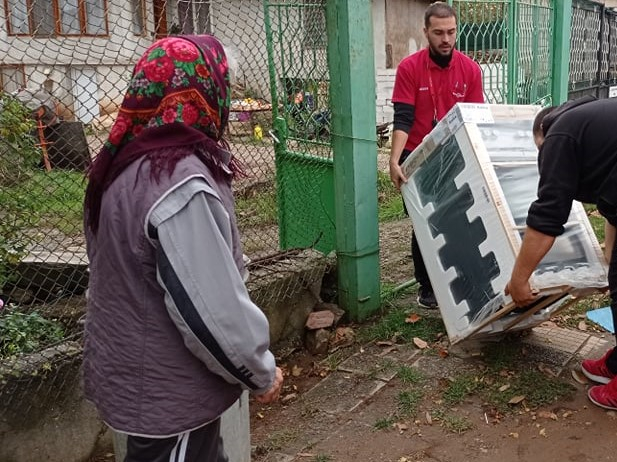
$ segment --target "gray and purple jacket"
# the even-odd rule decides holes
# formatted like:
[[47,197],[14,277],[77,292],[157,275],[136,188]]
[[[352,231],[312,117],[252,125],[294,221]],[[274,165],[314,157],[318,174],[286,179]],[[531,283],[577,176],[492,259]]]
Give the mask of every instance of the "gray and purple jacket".
[[201,426],[217,418],[237,400],[243,388],[259,394],[271,388],[275,374],[275,360],[269,349],[269,327],[265,315],[250,299],[242,278],[244,268],[229,179],[215,180],[208,168],[194,156],[180,160],[171,176],[163,174],[158,183],[151,179],[149,161],[138,160],[124,170],[103,195],[98,233],[86,233],[90,270],[90,277],[83,366],[86,397],[94,402],[105,422],[115,430],[130,434],[154,437],[172,436]]

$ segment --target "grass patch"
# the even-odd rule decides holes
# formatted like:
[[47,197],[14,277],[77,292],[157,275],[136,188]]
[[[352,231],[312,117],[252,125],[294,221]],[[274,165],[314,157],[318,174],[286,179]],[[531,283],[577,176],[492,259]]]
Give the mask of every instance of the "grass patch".
[[441,420],[443,427],[450,431],[454,433],[461,434],[465,432],[474,428],[474,424],[465,417],[459,416],[452,414],[445,414]]
[[417,389],[400,392],[398,396],[398,409],[402,416],[412,416],[416,414],[419,405],[424,395],[422,391]]
[[584,204],[584,207],[591,225],[597,238],[599,242],[603,242],[605,238],[605,234],[604,229],[605,220],[600,214],[597,210],[596,206],[591,204]]
[[403,219],[406,215],[403,208],[403,202],[401,194],[392,183],[389,174],[384,172],[378,171],[377,181],[378,183],[378,195],[379,217],[379,222],[385,222]]
[[522,344],[515,342],[504,342],[506,341],[493,344],[483,350],[483,356],[484,362],[488,368],[489,372],[498,373],[514,366],[516,362],[522,355]]
[[[524,397],[524,402],[527,407],[532,408],[537,408],[541,406],[548,405],[559,399],[566,398],[572,395],[576,389],[570,384],[557,378],[548,376],[536,370],[516,371],[512,376],[487,386],[483,394],[487,401],[501,411],[506,413],[516,408],[516,405],[508,403],[515,397]],[[506,385],[510,387],[500,392],[500,388]]]
[[329,455],[319,454],[312,459],[315,462],[329,462],[333,460]]
[[462,403],[466,397],[471,395],[481,388],[481,384],[478,379],[478,378],[471,374],[464,374],[451,381],[444,392],[443,397],[446,404],[452,405]]
[[403,365],[398,368],[397,375],[401,381],[405,384],[416,384],[420,382],[424,379],[424,375],[417,368]]
[[0,189],[0,204],[10,204],[16,200],[20,201],[20,206],[30,211],[32,228],[43,224],[45,228],[55,228],[68,235],[75,235],[83,232],[83,203],[86,184],[83,173],[74,171],[68,171],[56,169],[49,172],[39,171],[33,172],[25,181],[10,187]]
[[236,212],[239,224],[243,228],[263,227],[277,224],[278,217],[276,191],[273,189],[266,191],[262,191],[258,193],[243,197],[237,197],[235,203]]
[[387,418],[383,418],[376,421],[373,425],[374,428],[378,430],[385,430],[391,428],[395,422],[395,419],[391,417]]
[[594,323],[586,318],[587,311],[611,305],[610,304],[610,294],[598,294],[584,298],[577,302],[572,304],[557,315],[555,319],[561,327],[564,327],[576,329],[582,320],[592,325],[597,326],[597,330],[606,331],[604,328]]
[[387,283],[383,283],[381,287],[380,298],[381,302],[381,306],[393,306],[395,301],[405,297],[411,293],[416,289],[417,284],[402,285],[398,284]]
[[439,334],[443,333],[445,329],[441,318],[423,317],[418,321],[414,323],[404,322],[410,315],[409,311],[402,308],[392,308],[385,313],[373,323],[362,326],[359,330],[358,335],[359,340],[364,342],[373,341],[385,341],[394,339],[406,342],[411,342],[415,336],[429,342],[435,341]]

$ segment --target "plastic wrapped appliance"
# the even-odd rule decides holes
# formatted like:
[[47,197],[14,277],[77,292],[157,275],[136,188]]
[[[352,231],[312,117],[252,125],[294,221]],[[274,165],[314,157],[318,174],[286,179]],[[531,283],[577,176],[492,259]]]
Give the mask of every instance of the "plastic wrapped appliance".
[[542,323],[576,297],[599,291],[607,285],[607,264],[582,204],[575,202],[563,235],[559,236],[532,276],[531,283],[539,292],[538,300],[532,305],[523,309],[515,307],[503,291],[509,279],[521,242],[529,205],[536,199],[538,179],[537,150],[532,138],[532,124],[540,106],[472,104],[458,103],[404,162],[402,168],[409,181],[402,188],[403,197],[411,218],[447,331],[452,343],[470,338],[529,328]]

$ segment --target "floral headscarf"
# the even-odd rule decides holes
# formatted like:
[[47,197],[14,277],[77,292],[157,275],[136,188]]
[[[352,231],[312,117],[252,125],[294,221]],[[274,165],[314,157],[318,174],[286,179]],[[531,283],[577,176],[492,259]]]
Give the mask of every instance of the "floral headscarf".
[[[136,65],[116,120],[113,125],[108,139],[92,164],[88,176],[89,182],[86,191],[85,205],[87,225],[95,233],[98,227],[100,207],[103,193],[111,183],[127,166],[138,158],[146,156],[152,161],[155,168],[155,177],[163,169],[172,170],[181,158],[194,154],[211,167],[219,166],[223,158],[230,156],[220,154],[229,147],[223,137],[228,120],[231,95],[228,65],[222,45],[215,37],[206,35],[169,37],[159,40],[147,49]],[[243,172],[234,158],[227,167],[235,174]]]
[[214,37],[208,36],[165,37],[148,48],[135,67],[131,81],[105,147],[113,153],[127,143],[140,136],[144,129],[175,123],[180,123],[194,128],[217,141],[221,139],[227,123],[230,103],[229,74],[226,58],[222,46]]

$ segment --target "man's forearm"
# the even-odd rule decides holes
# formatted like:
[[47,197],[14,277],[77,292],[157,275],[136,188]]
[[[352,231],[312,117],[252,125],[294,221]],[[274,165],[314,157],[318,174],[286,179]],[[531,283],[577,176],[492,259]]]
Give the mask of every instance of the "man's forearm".
[[400,160],[401,155],[404,149],[408,139],[408,133],[402,130],[394,130],[392,134],[392,140],[390,158],[390,165],[398,165]]
[[521,282],[529,280],[533,272],[537,267],[540,262],[548,252],[554,243],[555,237],[547,235],[527,226],[520,251],[517,257],[511,277],[512,281]]

